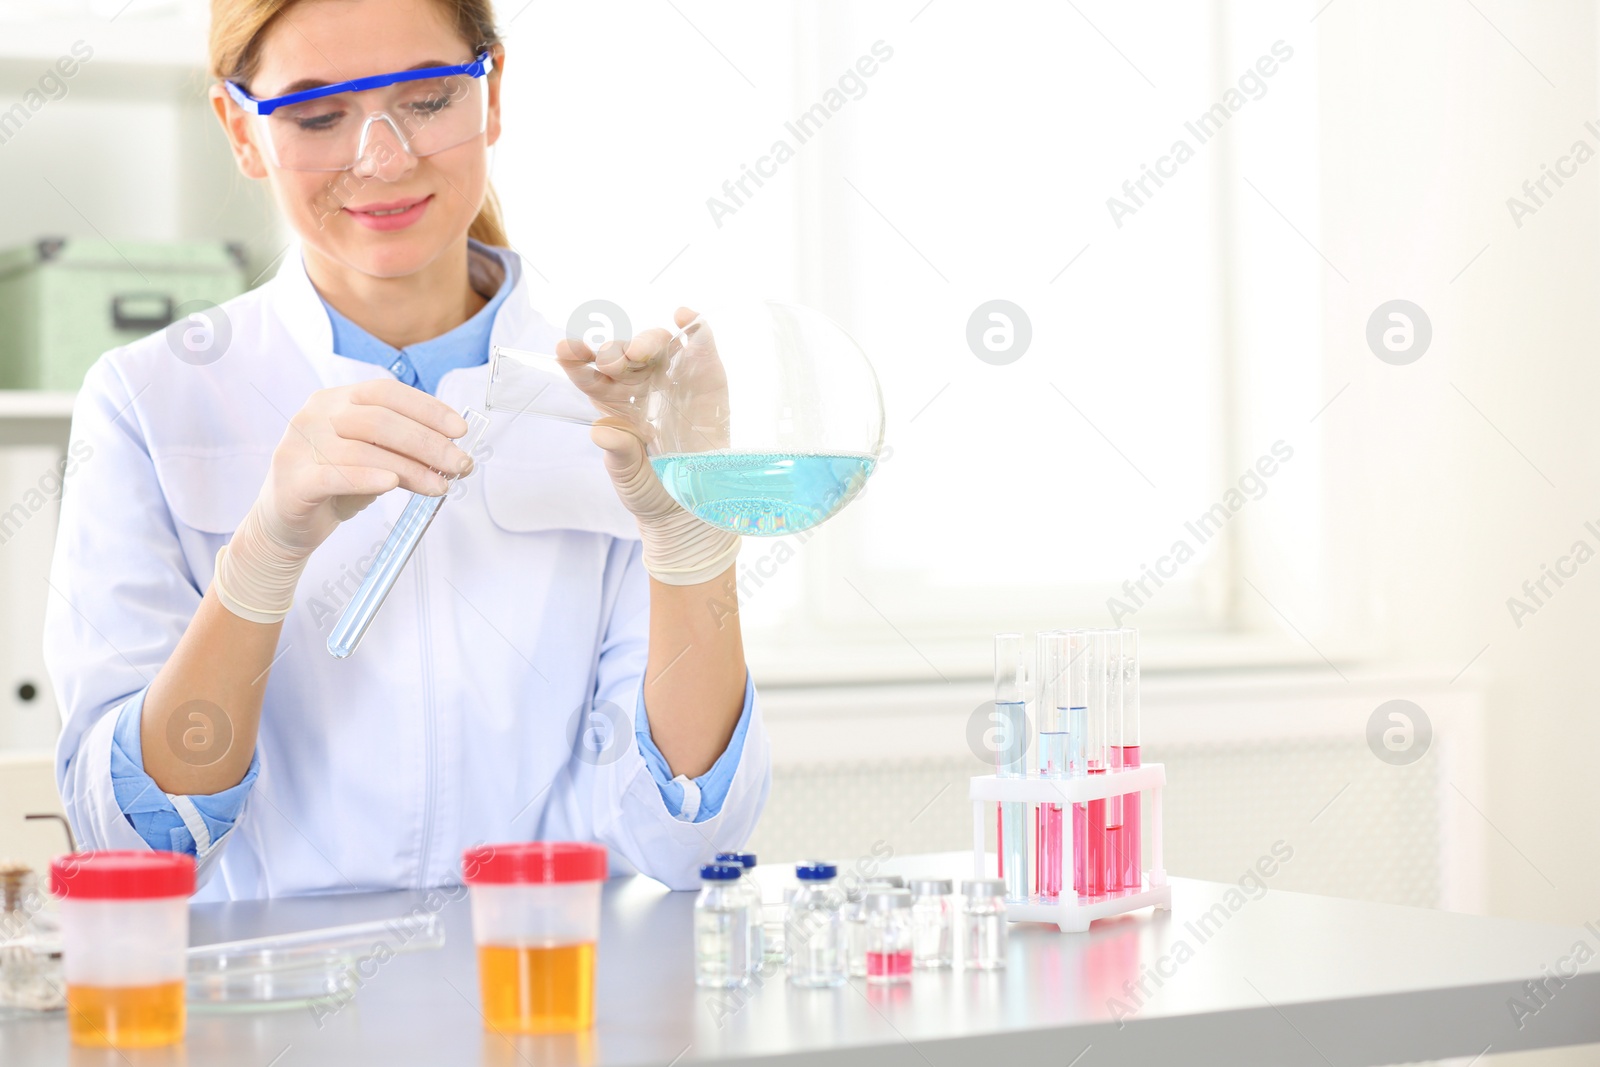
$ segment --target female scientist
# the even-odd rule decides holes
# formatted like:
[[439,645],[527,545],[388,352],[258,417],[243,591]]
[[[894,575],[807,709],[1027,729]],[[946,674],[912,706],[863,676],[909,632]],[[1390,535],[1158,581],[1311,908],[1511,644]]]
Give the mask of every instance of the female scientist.
[[[499,137],[502,52],[488,0],[213,0],[211,99],[244,175],[266,181],[299,240],[271,282],[222,306],[198,347],[175,328],[106,354],[85,377],[71,431],[89,450],[64,492],[45,636],[47,664],[64,710],[56,777],[82,847],[183,850],[200,860],[203,900],[442,885],[457,880],[462,849],[475,843],[543,839],[597,840],[611,848],[613,873],[634,868],[679,889],[697,884],[697,866],[747,840],[767,796],[770,756],[734,617],[736,537],[700,523],[665,495],[636,436],[618,429],[497,416],[473,462],[453,441],[467,430],[459,411],[482,403],[491,343],[550,352],[561,338],[532,308],[488,181],[489,150]],[[354,657],[330,657],[326,637],[411,492],[442,494],[445,473],[465,472]],[[577,344],[568,353],[620,378],[665,346],[663,330],[593,352]]]

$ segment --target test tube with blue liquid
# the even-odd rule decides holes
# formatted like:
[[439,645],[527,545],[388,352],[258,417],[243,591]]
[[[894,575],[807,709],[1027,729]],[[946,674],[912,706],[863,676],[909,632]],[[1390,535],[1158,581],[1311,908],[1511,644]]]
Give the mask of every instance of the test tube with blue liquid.
[[[994,701],[999,740],[996,750],[996,776],[1004,778],[1026,777],[1026,667],[1023,660],[1023,638],[1019,633],[996,634],[994,641]],[[1029,886],[1028,853],[1026,831],[1026,802],[999,802],[997,848],[1000,878],[1005,881],[1007,901],[1027,902]]]
[[[1067,685],[1067,635],[1060,631],[1038,633],[1036,639],[1038,691],[1036,705],[1038,732],[1037,764],[1040,778],[1063,779],[1068,776]],[[1053,903],[1060,897],[1063,875],[1063,809],[1061,804],[1040,803],[1035,809],[1035,868],[1034,891],[1042,902]]]

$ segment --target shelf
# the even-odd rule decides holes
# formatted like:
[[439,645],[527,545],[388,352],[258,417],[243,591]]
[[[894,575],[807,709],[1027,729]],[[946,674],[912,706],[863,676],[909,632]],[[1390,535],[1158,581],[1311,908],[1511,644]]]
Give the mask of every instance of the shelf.
[[70,391],[0,390],[0,420],[51,420],[70,421],[76,394]]

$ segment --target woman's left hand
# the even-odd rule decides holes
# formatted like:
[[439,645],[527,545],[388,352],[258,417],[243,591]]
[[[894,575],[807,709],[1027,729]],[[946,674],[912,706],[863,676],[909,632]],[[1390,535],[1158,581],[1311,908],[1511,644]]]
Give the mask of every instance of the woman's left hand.
[[[684,509],[668,494],[648,460],[644,436],[655,432],[627,399],[651,385],[647,380],[660,372],[672,335],[660,328],[643,332],[627,342],[608,342],[596,354],[580,341],[561,341],[556,350],[576,384],[595,400],[598,408],[612,412],[593,424],[591,439],[604,451],[606,467],[621,500],[638,521],[644,548],[643,563],[652,577],[669,585],[696,585],[722,575],[737,560],[739,535],[708,525]],[[685,425],[700,424],[694,436],[707,438],[689,452],[727,446],[726,383],[709,330],[697,326],[695,380],[687,395],[670,397],[669,416]],[[681,328],[696,318],[694,311],[680,307],[674,317]],[[696,410],[710,419],[694,417]]]

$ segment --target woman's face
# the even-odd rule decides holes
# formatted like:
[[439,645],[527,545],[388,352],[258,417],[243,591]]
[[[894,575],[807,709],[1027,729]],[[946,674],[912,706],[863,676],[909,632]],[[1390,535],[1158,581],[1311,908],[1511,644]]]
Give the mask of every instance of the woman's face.
[[[486,132],[454,147],[420,157],[409,155],[387,123],[373,122],[362,163],[339,172],[284,169],[273,164],[257,119],[241,111],[218,86],[212,93],[214,107],[228,132],[241,170],[249,177],[269,180],[280,209],[306,246],[329,260],[366,275],[389,278],[417,273],[462,240],[482,204],[488,184],[488,149],[499,137],[499,64],[481,89],[489,94]],[[269,25],[260,42],[258,67],[246,88],[259,100],[312,87],[408,69],[466,63],[474,58],[472,44],[462,40],[438,0],[299,0]],[[354,96],[382,97],[382,90]]]

